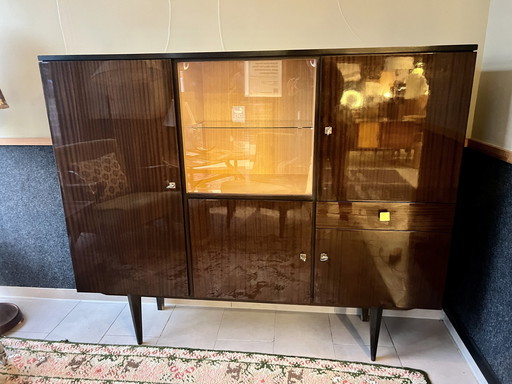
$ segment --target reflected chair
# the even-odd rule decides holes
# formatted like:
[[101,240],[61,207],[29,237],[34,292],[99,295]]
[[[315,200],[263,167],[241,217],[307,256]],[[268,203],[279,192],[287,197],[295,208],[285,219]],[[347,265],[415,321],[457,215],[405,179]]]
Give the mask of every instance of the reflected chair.
[[138,180],[133,180],[126,170],[123,155],[119,150],[115,139],[104,139],[59,146],[54,148],[55,157],[60,169],[60,178],[64,199],[66,218],[70,235],[73,241],[77,240],[81,233],[92,233],[108,241],[114,236],[139,229],[146,224],[169,214],[168,209],[171,190],[165,188],[165,180],[162,180],[162,191],[140,191],[135,186]]

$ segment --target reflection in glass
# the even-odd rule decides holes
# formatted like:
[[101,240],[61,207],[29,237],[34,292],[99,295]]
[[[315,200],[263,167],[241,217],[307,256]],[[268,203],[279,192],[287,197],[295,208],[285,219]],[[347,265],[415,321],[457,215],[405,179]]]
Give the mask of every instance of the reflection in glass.
[[284,195],[308,195],[312,193],[312,168],[316,65],[316,60],[306,59],[282,60],[191,62],[178,64],[181,116],[187,187],[187,192]]
[[[52,107],[50,113],[55,156],[59,172],[72,255],[74,260],[78,289],[115,293],[122,293],[128,291],[161,296],[176,294],[181,297],[187,293],[183,220],[176,132],[173,109],[172,77],[170,62],[161,60],[57,62],[49,64],[43,75],[51,79],[46,82],[47,99]],[[170,281],[155,287],[148,286],[148,281]],[[167,188],[172,181],[174,189]]]
[[[408,201],[413,199],[418,182],[423,136],[424,123],[429,95],[429,85],[425,73],[425,65],[422,57],[405,56],[353,56],[338,58],[336,63],[339,88],[337,102],[336,123],[345,133],[345,153],[342,161],[345,167],[342,178],[347,200],[379,200]],[[338,164],[329,164],[334,169]]]

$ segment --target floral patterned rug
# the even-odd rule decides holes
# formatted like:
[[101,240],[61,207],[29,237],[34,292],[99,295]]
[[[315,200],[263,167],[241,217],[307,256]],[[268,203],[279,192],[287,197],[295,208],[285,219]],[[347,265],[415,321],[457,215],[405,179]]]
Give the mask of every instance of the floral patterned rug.
[[430,382],[425,373],[411,369],[351,362],[250,353],[163,347],[135,346],[122,346],[43,341],[12,338],[0,338],[0,342],[4,345],[7,358],[7,364],[0,363],[0,383],[191,383],[214,384],[244,383],[275,384],[279,383],[288,384],[325,384],[426,384]]

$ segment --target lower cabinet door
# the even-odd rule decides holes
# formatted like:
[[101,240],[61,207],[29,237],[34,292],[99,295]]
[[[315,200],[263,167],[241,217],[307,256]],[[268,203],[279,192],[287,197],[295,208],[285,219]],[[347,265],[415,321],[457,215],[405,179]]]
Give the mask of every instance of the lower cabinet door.
[[311,282],[312,202],[298,201],[234,200],[220,199],[189,199],[190,226],[193,286],[194,297],[234,300],[249,300],[284,303],[309,304],[311,299]]
[[317,229],[316,238],[314,300],[316,304],[352,307],[363,307],[380,306],[386,308],[415,308],[436,309],[441,308],[449,251],[450,234],[443,232],[429,232]]

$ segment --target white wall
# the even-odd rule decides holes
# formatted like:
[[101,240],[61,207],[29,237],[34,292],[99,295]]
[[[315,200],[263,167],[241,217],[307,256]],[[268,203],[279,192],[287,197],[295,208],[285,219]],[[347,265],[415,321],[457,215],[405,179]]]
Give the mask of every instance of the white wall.
[[489,0],[389,0],[385,1],[363,0],[185,0],[0,0],[0,87],[12,108],[0,111],[0,138],[49,137],[49,131],[37,63],[37,54],[118,53],[285,49],[439,45],[452,44],[484,44]]
[[491,0],[489,12],[489,22],[483,55],[483,65],[477,99],[473,133],[472,138],[512,151],[512,19],[512,2],[508,0]]

